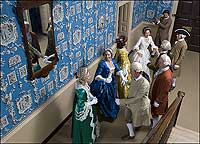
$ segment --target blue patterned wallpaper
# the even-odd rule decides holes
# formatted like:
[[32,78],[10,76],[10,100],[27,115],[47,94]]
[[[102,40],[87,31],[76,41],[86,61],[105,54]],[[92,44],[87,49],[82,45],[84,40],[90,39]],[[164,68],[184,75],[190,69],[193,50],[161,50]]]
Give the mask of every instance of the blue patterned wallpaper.
[[83,65],[88,65],[102,54],[102,50],[113,45],[115,40],[116,18],[116,10],[117,6],[115,1],[88,1],[54,1],[53,14],[54,29],[56,46],[58,53],[59,60],[54,69],[50,71],[49,75],[45,78],[41,78],[31,81],[27,80],[27,63],[24,48],[23,49],[22,34],[16,16],[13,10],[16,6],[16,1],[0,1],[1,19],[1,60],[1,70],[0,74],[1,86],[0,84],[1,92],[1,121],[0,125],[1,131],[0,136],[3,137],[13,130],[18,125],[44,103],[52,96],[72,79],[74,74],[77,70],[77,69]]
[[161,0],[157,1],[153,0],[145,0],[141,1],[134,1],[133,13],[132,22],[132,28],[136,27],[139,23],[143,21],[152,22],[154,17],[160,17],[162,14],[163,10],[167,9],[168,10],[171,12],[173,4],[173,1],[171,0]]
[[[0,79],[1,81],[0,85],[1,95],[1,121],[0,125],[1,131],[0,136],[3,137],[14,129],[19,124],[43,104],[52,96],[72,79],[74,74],[77,70],[77,69],[83,65],[88,65],[101,55],[103,50],[104,49],[113,45],[115,40],[116,20],[116,13],[117,5],[116,1],[85,1],[54,1],[53,15],[55,39],[59,60],[55,67],[46,78],[42,78],[31,81],[27,80],[27,63],[22,40],[22,34],[15,14],[13,11],[16,5],[16,1],[0,1],[1,19],[1,55],[0,59],[1,65]],[[133,28],[142,21],[151,21],[153,16],[161,16],[163,9],[167,9],[171,10],[173,2],[171,1],[152,1],[146,0],[144,1],[134,1],[132,26]]]

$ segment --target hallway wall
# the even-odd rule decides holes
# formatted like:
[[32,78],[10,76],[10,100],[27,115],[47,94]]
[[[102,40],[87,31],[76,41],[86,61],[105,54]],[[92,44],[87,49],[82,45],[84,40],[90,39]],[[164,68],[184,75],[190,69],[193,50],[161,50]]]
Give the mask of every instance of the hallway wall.
[[[55,67],[46,78],[40,78],[33,81],[27,80],[27,64],[26,57],[23,46],[23,40],[16,14],[14,12],[16,5],[16,1],[1,1],[1,31],[2,29],[1,38],[1,113],[1,138],[8,139],[15,133],[20,129],[31,120],[34,112],[38,110],[41,111],[44,106],[52,97],[56,97],[56,93],[69,83],[73,78],[75,73],[79,67],[90,64],[102,54],[103,49],[110,47],[114,44],[115,36],[116,12],[116,2],[114,1],[109,2],[79,1],[54,1],[53,4],[54,28],[56,48],[58,53],[59,60]],[[73,99],[72,95],[69,91],[65,97],[65,110],[65,118],[70,112]],[[23,108],[16,104],[22,102],[24,103]],[[62,77],[62,72],[65,71],[65,78]],[[39,135],[34,138],[40,140]],[[100,24],[104,24],[101,27]],[[72,97],[69,99],[66,97]]]
[[[23,40],[17,18],[13,10],[16,6],[16,1],[0,1],[1,15],[1,30],[7,32],[10,26],[14,29],[8,33],[1,33],[1,71],[0,75],[1,85],[1,131],[0,135],[3,142],[40,142],[50,134],[71,111],[73,100],[73,93],[75,80],[73,77],[78,68],[84,65],[89,65],[90,69],[94,74],[97,64],[101,58],[102,52],[105,48],[114,47],[114,43],[116,34],[116,14],[117,2],[113,1],[82,1],[54,1],[53,5],[54,27],[55,39],[59,60],[55,67],[46,78],[40,78],[33,81],[27,80],[27,63],[23,45]],[[153,13],[152,11],[148,12],[149,7],[153,9],[157,16],[163,12],[148,6],[153,4],[155,8],[157,3],[147,0],[143,2],[145,9],[141,9],[140,2],[136,0],[133,8],[134,14],[132,26],[135,27],[143,21],[151,21],[148,15]],[[159,1],[161,8],[172,6],[171,2]],[[22,110],[16,103],[22,101],[26,102],[23,108],[23,113],[18,112]],[[61,73],[65,70],[66,77],[63,80]],[[142,17],[138,15],[141,11],[146,13]],[[99,27],[101,19],[103,23],[103,27]],[[75,39],[74,34],[78,35],[80,39]],[[133,37],[138,36],[136,32]],[[42,91],[46,91],[43,96]],[[54,87],[50,90],[49,86]],[[24,100],[28,97],[28,101]]]
[[154,18],[159,18],[162,14],[163,10],[167,9],[168,10],[171,12],[173,7],[174,1],[170,0],[167,1],[165,0],[154,1],[150,0],[139,0],[141,1],[136,1],[134,2],[133,11],[132,24],[132,28],[136,27],[140,22],[144,21],[148,22],[152,22]]

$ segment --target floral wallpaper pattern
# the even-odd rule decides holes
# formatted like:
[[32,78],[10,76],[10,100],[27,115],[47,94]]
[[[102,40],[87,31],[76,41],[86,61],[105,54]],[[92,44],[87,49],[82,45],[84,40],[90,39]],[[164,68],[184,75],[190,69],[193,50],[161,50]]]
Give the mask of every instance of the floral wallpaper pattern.
[[53,16],[55,39],[59,60],[54,69],[50,71],[48,77],[36,79],[32,81],[27,80],[27,64],[26,57],[23,45],[23,38],[14,10],[16,6],[16,1],[0,1],[1,15],[0,14],[1,20],[1,58],[0,56],[1,66],[0,78],[1,82],[0,84],[1,96],[1,121],[0,125],[1,131],[0,136],[2,138],[14,129],[19,124],[43,104],[74,77],[74,74],[78,68],[84,65],[88,65],[102,54],[103,49],[110,47],[114,44],[115,37],[116,17],[115,13],[117,4],[115,1],[85,1],[54,1],[53,6]]
[[[117,1],[54,1],[53,6],[53,17],[56,48],[58,53],[59,60],[54,69],[50,71],[49,75],[46,77],[33,80],[34,81],[27,80],[27,63],[23,43],[23,37],[14,10],[16,6],[16,1],[6,1],[0,1],[1,19],[0,26],[1,32],[0,36],[1,40],[1,46],[0,50],[1,54],[0,61],[1,66],[0,77],[1,106],[0,125],[1,131],[0,136],[2,138],[12,131],[19,124],[30,115],[72,79],[75,73],[79,67],[90,64],[101,55],[104,49],[112,46],[115,40],[116,20]],[[172,5],[172,1],[152,1],[147,0],[143,1],[134,1],[132,26],[133,28],[142,21],[150,21],[155,16],[159,16],[164,8],[171,9]]]
[[133,28],[138,25],[141,21],[145,21],[152,22],[153,20],[153,18],[157,17],[157,18],[161,16],[163,11],[166,9],[170,11],[171,12],[173,4],[173,1],[171,0],[158,0],[160,1],[152,0],[142,0],[140,1],[134,1],[133,11],[132,24],[132,28]]

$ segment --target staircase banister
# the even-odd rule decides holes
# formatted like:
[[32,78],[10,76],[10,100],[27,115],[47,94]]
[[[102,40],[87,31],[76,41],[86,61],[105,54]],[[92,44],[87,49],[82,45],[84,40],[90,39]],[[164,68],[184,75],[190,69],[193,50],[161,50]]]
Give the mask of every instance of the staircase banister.
[[[162,116],[158,123],[154,128],[150,130],[146,137],[143,139],[142,143],[158,143],[160,142],[162,137],[165,137],[165,131],[168,131],[168,127],[172,121],[173,122],[176,123],[177,118],[180,107],[182,100],[185,95],[185,92],[180,91],[179,90],[177,95],[178,95],[171,105],[170,106],[167,111],[165,115]],[[172,128],[172,126],[170,129],[170,133]],[[175,125],[174,123],[173,126]],[[174,117],[174,121],[173,119]]]

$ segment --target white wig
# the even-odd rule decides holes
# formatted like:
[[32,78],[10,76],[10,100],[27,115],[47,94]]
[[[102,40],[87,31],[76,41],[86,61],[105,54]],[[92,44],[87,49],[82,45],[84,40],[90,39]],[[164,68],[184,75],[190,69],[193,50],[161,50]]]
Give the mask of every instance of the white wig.
[[171,43],[167,40],[163,40],[161,44],[161,48],[166,51],[171,50]]
[[163,56],[162,54],[160,58],[162,59],[165,66],[170,65],[171,65],[171,61],[170,57],[166,54],[163,54]]
[[131,68],[137,72],[142,72],[143,70],[143,69],[142,65],[138,62],[133,62],[131,66],[133,67]]

